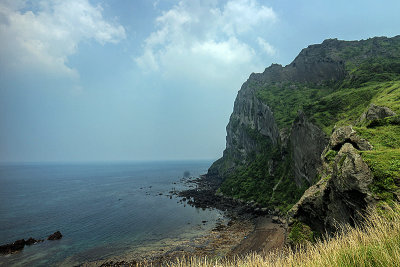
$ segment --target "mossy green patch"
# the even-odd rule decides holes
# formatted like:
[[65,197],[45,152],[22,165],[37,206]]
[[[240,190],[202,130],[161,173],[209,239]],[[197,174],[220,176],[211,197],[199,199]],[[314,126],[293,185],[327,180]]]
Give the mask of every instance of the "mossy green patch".
[[306,243],[309,242],[313,242],[315,241],[313,232],[309,226],[299,221],[295,221],[291,227],[289,235],[288,234],[289,242],[294,246],[301,245]]
[[362,156],[364,160],[370,168],[374,176],[374,180],[370,187],[371,191],[375,194],[381,199],[388,202],[393,201],[397,192],[398,192],[400,183],[400,149],[398,148],[396,149],[391,149],[367,151],[362,151]]
[[325,158],[328,162],[332,162],[338,153],[338,152],[334,150],[330,150],[325,154]]
[[266,85],[262,87],[258,87],[257,93],[257,97],[270,106],[274,113],[275,120],[279,128],[285,128],[290,127],[297,115],[298,110],[302,110],[304,106],[313,104],[318,99],[333,92],[333,85],[329,83],[322,86],[318,86],[314,84],[305,84],[290,82],[285,82],[283,83],[275,83]]

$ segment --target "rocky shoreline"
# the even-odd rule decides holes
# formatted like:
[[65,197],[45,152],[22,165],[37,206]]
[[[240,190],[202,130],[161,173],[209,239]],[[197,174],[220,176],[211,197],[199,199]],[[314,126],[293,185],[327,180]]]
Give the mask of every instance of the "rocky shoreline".
[[[18,252],[19,252],[24,249],[25,246],[30,246],[39,243],[44,242],[44,239],[35,239],[31,237],[26,240],[24,239],[17,240],[14,242],[9,244],[1,245],[0,246],[0,254],[12,254]],[[60,231],[57,231],[52,234],[48,236],[47,240],[53,241],[54,240],[58,240],[62,238],[62,235]]]
[[162,266],[166,263],[184,257],[202,256],[215,257],[232,257],[246,254],[250,252],[264,253],[270,251],[283,248],[285,244],[287,230],[286,225],[274,216],[272,211],[261,207],[253,202],[245,202],[216,194],[221,182],[220,178],[207,175],[203,175],[198,178],[181,181],[188,184],[189,189],[181,191],[171,191],[170,194],[180,197],[182,202],[200,209],[214,208],[223,211],[228,220],[227,222],[218,221],[213,229],[205,235],[183,242],[175,244],[175,246],[165,249],[149,251],[138,256],[133,255],[128,258],[120,259],[111,259],[85,263],[80,266]]
[[260,206],[254,202],[245,202],[240,200],[227,197],[221,194],[216,193],[222,181],[219,177],[208,175],[203,175],[198,178],[188,181],[190,183],[194,183],[197,187],[175,193],[190,205],[195,207],[204,209],[209,208],[215,208],[225,212],[231,217],[243,216],[246,218],[264,215],[271,215],[273,212]]

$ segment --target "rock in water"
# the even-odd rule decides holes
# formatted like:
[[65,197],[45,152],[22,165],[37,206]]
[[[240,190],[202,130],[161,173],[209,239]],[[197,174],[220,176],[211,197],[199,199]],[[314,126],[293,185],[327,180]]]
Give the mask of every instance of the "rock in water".
[[19,251],[23,249],[25,245],[26,244],[24,239],[20,239],[22,240],[18,240],[11,244],[8,244],[0,246],[0,253],[7,254],[13,253],[14,252]]
[[25,241],[25,245],[29,245],[29,246],[39,242],[43,242],[45,240],[39,240],[41,239],[37,240],[33,238],[31,236],[29,239]]
[[47,240],[58,240],[62,238],[62,233],[61,235],[60,231],[58,231],[54,233],[47,238]]

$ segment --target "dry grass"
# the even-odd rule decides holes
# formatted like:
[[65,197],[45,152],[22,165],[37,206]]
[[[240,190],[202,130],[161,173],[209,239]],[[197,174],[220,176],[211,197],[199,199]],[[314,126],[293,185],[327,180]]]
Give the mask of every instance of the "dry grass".
[[289,249],[275,253],[270,253],[265,256],[254,254],[250,254],[246,256],[233,259],[212,259],[205,257],[201,258],[179,259],[174,263],[165,264],[169,267],[197,266],[204,267],[247,266],[329,266],[335,267],[340,266],[400,266],[400,205],[396,205],[393,209],[386,207],[384,211],[374,211],[370,213],[365,224],[361,227],[353,228],[346,226],[335,236],[313,244],[308,244],[295,252]]

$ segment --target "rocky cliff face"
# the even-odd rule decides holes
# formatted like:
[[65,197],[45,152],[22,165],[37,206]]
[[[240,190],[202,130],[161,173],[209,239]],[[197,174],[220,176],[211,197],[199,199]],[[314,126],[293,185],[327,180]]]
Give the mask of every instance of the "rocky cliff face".
[[[296,184],[301,185],[305,182],[310,185],[316,174],[315,168],[320,164],[320,154],[325,146],[327,138],[320,129],[307,120],[304,113],[300,113],[291,129],[279,129],[274,117],[274,113],[268,103],[264,103],[257,95],[258,87],[280,83],[289,82],[312,83],[320,83],[328,81],[335,81],[343,78],[346,74],[343,60],[334,60],[323,53],[324,49],[328,45],[325,41],[322,45],[311,46],[303,50],[290,65],[283,67],[277,64],[273,64],[262,73],[253,73],[243,85],[239,91],[234,104],[234,108],[227,127],[226,149],[222,158],[210,167],[209,174],[224,176],[232,171],[238,165],[245,164],[251,159],[251,155],[260,151],[258,144],[260,138],[264,138],[274,146],[284,146],[284,150],[292,149],[293,168]],[[256,137],[250,131],[255,131],[261,135]],[[283,151],[284,154],[290,151]]]
[[[323,165],[319,171],[323,176],[321,180],[316,184],[307,189],[302,197],[289,212],[291,218],[297,219],[302,222],[308,224],[313,229],[322,233],[326,231],[333,232],[339,224],[348,223],[352,225],[362,220],[362,215],[366,208],[375,204],[376,200],[374,199],[369,187],[373,180],[373,176],[368,166],[363,160],[359,152],[361,150],[369,150],[373,148],[367,141],[359,137],[351,127],[341,127],[332,134],[329,144],[322,155]],[[333,159],[328,157],[337,154]]]
[[[379,200],[370,189],[375,179],[370,167],[363,159],[362,152],[374,149],[373,145],[357,133],[351,125],[360,125],[365,133],[371,122],[396,114],[390,108],[373,104],[396,94],[400,87],[394,81],[400,80],[400,36],[390,38],[374,38],[362,41],[353,41],[349,42],[330,39],[318,45],[312,45],[302,50],[292,63],[284,67],[274,63],[262,73],[252,74],[239,90],[227,128],[226,147],[222,157],[210,167],[208,174],[222,179],[221,193],[249,201],[254,201],[270,208],[278,208],[284,213],[290,208],[291,220],[299,221],[308,225],[314,230],[332,232],[338,222],[354,224],[362,218],[361,214],[367,207],[372,206]],[[388,126],[390,131],[397,131],[397,126]],[[396,102],[387,102],[398,110]],[[379,121],[379,125],[387,125],[388,121]],[[396,143],[388,145],[396,148]],[[345,127],[336,127],[336,123]]]
[[256,97],[254,91],[250,88],[246,88],[247,84],[244,84],[235,101],[234,109],[227,127],[226,149],[226,153],[230,154],[233,158],[237,159],[239,163],[245,163],[251,153],[258,152],[257,141],[248,131],[257,131],[262,137],[268,139],[275,146],[279,141],[279,131],[274,118],[273,113],[269,106],[262,102]]
[[301,186],[302,182],[306,181],[310,184],[314,183],[317,176],[318,168],[321,164],[321,154],[327,144],[327,138],[323,131],[308,120],[303,112],[299,110],[298,116],[293,123],[290,136],[290,148],[292,152],[292,158],[295,183],[299,186]]

